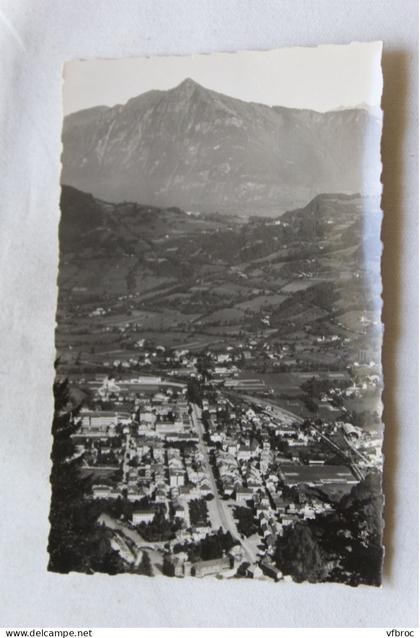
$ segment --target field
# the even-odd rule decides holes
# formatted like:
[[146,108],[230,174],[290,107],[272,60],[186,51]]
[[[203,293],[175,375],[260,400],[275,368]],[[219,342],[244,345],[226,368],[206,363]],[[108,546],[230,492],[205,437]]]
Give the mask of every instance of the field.
[[[379,269],[379,255],[364,263],[360,261],[364,225],[359,211],[365,205],[360,197],[322,195],[302,209],[285,213],[279,221],[265,218],[240,221],[221,216],[188,215],[179,209],[161,209],[130,204],[105,204],[73,189],[64,188],[62,202],[63,219],[60,229],[60,291],[56,340],[60,366],[68,373],[111,370],[117,367],[120,375],[127,369],[167,371],[165,357],[155,360],[150,353],[155,348],[187,350],[193,355],[216,350],[223,352],[228,345],[234,351],[239,378],[257,378],[265,383],[261,392],[304,418],[309,414],[302,385],[314,376],[334,384],[343,375],[362,352],[379,337],[380,310],[370,307],[366,295],[366,278]],[[328,420],[334,411],[323,405],[320,409]],[[151,344],[146,355],[141,345],[145,340]],[[350,399],[344,407],[359,409]],[[376,399],[363,404],[371,409]],[[322,342],[331,337],[336,341]]]

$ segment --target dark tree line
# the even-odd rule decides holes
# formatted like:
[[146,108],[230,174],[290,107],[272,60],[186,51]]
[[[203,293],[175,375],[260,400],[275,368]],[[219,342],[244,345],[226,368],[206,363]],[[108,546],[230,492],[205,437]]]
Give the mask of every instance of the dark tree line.
[[382,563],[383,559],[382,532],[383,527],[382,512],[383,501],[380,474],[376,472],[369,475],[352,489],[350,493],[342,498],[334,513],[320,515],[313,520],[299,522],[293,527],[286,530],[284,536],[278,540],[275,558],[277,565],[285,574],[289,574],[298,582],[306,581],[313,582],[325,581],[342,582],[352,585],[364,584],[380,586],[381,580]]
[[55,407],[52,428],[53,441],[51,457],[52,461],[52,469],[50,479],[51,487],[50,530],[48,548],[50,557],[48,567],[50,571],[65,573],[72,571],[91,573],[95,572],[118,573],[126,570],[126,565],[117,552],[111,549],[110,542],[112,532],[98,526],[96,522],[100,512],[100,505],[85,500],[84,496],[89,488],[89,480],[80,477],[80,458],[76,457],[75,449],[71,436],[79,428],[74,419],[75,413],[71,406],[68,381],[55,381],[54,388]]

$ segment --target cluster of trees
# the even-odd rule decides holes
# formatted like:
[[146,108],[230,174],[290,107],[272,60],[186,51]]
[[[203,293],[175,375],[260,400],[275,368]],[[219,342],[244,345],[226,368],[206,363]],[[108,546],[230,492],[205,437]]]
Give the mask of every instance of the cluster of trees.
[[190,561],[195,562],[202,560],[210,560],[220,558],[236,544],[230,532],[224,532],[222,528],[218,528],[220,529],[215,533],[207,535],[205,538],[197,542],[187,542],[175,545],[174,550],[175,553],[186,552]]
[[188,381],[187,390],[187,399],[190,403],[194,403],[202,407],[203,392],[203,388],[201,383],[196,379],[193,378]]
[[368,428],[373,426],[378,427],[381,422],[380,415],[375,411],[365,410],[360,412],[354,411],[349,414],[348,418],[353,425],[359,427],[363,429]]
[[75,571],[90,573],[96,572],[117,573],[127,571],[127,565],[111,547],[110,542],[112,532],[97,525],[97,518],[101,512],[99,503],[87,501],[84,497],[89,488],[89,478],[80,478],[80,460],[75,451],[71,436],[77,429],[72,413],[68,408],[71,404],[68,384],[67,380],[62,382],[57,381],[54,386],[55,409],[52,427],[53,441],[51,458],[53,463],[50,480],[51,486],[50,531],[48,549],[50,557],[48,569],[55,572],[64,573]]
[[143,551],[142,557],[141,561],[138,566],[134,568],[134,573],[148,576],[152,576],[153,572],[151,562],[149,555],[147,551]]
[[189,502],[189,509],[191,525],[194,526],[205,525],[208,520],[208,511],[206,501],[202,499],[195,499]]
[[149,523],[141,523],[138,527],[140,533],[145,540],[149,542],[165,542],[174,539],[176,531],[180,528],[180,523],[176,522],[171,522],[165,515],[160,508],[156,513],[153,520]]
[[[316,399],[320,398],[321,394],[326,393],[332,388],[331,380],[312,377],[301,385],[301,388],[305,393],[302,399],[304,404],[309,411],[314,413],[318,411],[318,406]],[[343,396],[333,395],[330,398],[332,405],[337,408],[343,408]],[[334,381],[334,387],[337,387],[344,390],[349,385],[348,381]]]
[[247,538],[258,531],[258,527],[256,523],[253,510],[247,507],[238,507],[240,506],[234,508],[234,516],[237,521],[237,528],[240,534],[244,534]]
[[303,398],[303,402],[305,406],[310,412],[315,413],[318,411],[318,405],[314,399],[310,396],[304,396]]
[[[312,397],[319,398],[320,395],[329,391],[332,387],[331,380],[313,376],[301,385],[302,390],[307,394]],[[334,380],[334,387],[344,389],[349,386],[349,382],[346,380]]]
[[382,517],[383,498],[381,487],[381,475],[374,471],[352,489],[350,493],[342,498],[333,513],[320,515],[315,520],[298,522],[294,527],[287,529],[283,537],[279,537],[275,557],[276,564],[283,573],[291,575],[298,582],[306,581],[313,582],[326,581],[345,582],[351,585],[365,584],[379,586],[381,582],[381,576],[383,556],[382,537],[383,522]]

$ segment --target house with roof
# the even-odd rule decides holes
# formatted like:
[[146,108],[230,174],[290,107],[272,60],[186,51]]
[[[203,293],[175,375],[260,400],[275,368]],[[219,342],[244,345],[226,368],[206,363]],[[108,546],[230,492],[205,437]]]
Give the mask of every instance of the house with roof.
[[231,455],[235,455],[237,450],[238,445],[237,444],[235,441],[230,441],[229,439],[225,445],[225,446],[227,453]]
[[104,484],[94,484],[92,487],[92,495],[94,499],[113,499],[117,498],[121,496],[120,492],[111,486]]
[[144,523],[151,523],[155,517],[156,511],[153,509],[135,509],[132,514],[132,525],[138,525]]
[[210,528],[209,524],[207,525],[201,525],[193,526],[191,529],[191,535],[194,541],[198,542],[199,541],[206,537],[209,533]]
[[179,469],[170,469],[169,472],[169,483],[171,487],[176,487],[183,486],[185,483],[185,478],[184,471]]
[[191,574],[192,575],[199,578],[211,575],[216,575],[224,571],[231,569],[231,558],[227,556],[225,557],[210,560],[198,561],[192,565]]
[[236,502],[240,503],[245,504],[250,500],[252,499],[253,492],[251,489],[242,487],[243,488],[238,488],[236,491],[235,498]]
[[343,485],[350,486],[358,483],[359,481],[353,474],[348,467],[340,465],[319,465],[321,466],[305,465],[285,464],[280,466],[280,474],[285,484],[289,487],[302,484],[320,487],[330,485]]
[[283,576],[282,572],[271,562],[265,559],[260,562],[261,569],[264,574],[276,581],[282,580]]
[[186,520],[186,515],[185,508],[179,503],[174,506],[174,511],[173,509],[174,514],[174,518],[177,518],[182,520]]
[[240,445],[238,450],[237,453],[237,459],[240,460],[248,460],[252,457],[253,451],[250,446]]

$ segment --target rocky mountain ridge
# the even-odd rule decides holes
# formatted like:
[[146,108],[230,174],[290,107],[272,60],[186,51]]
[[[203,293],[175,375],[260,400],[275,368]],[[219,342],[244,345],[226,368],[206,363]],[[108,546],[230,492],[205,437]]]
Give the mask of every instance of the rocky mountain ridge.
[[62,182],[111,202],[134,201],[159,207],[178,206],[188,211],[219,212],[247,217],[251,215],[274,216],[305,204],[320,192],[369,193],[375,189],[378,176],[370,161],[370,151],[380,141],[380,120],[364,109],[341,110],[324,113],[245,102],[207,89],[188,79],[169,91],[151,91],[129,100],[126,104],[112,107],[99,106],[72,114],[65,118],[63,130]]

